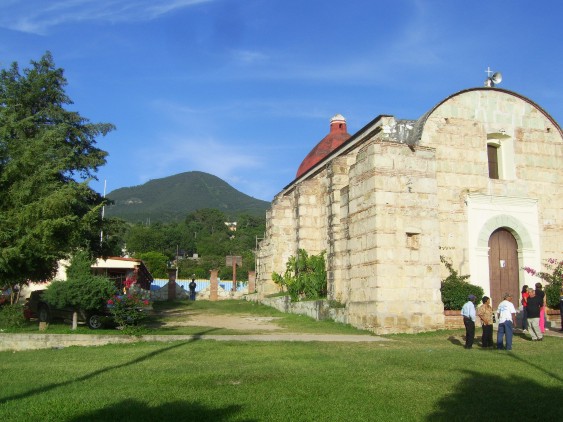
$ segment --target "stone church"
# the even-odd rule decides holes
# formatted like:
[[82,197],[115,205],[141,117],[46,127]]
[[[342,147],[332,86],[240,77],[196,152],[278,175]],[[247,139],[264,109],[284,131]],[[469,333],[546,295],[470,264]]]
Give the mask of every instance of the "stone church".
[[328,297],[344,304],[347,323],[378,333],[418,332],[443,328],[444,318],[440,290],[441,281],[448,273],[439,256],[447,257],[460,274],[469,274],[471,283],[481,286],[496,308],[506,290],[518,298],[522,286],[539,281],[522,270],[525,265],[539,270],[543,259],[560,257],[563,250],[563,132],[555,120],[537,104],[522,95],[491,85],[463,90],[444,99],[417,120],[404,120],[388,115],[379,115],[353,135],[348,134],[345,118],[338,114],[331,119],[329,132],[304,159],[293,181],[276,195],[268,212],[266,234],[259,247],[257,262],[257,293],[262,297],[280,290],[271,279],[272,271],[283,273],[288,258],[304,248],[310,255],[326,251]]

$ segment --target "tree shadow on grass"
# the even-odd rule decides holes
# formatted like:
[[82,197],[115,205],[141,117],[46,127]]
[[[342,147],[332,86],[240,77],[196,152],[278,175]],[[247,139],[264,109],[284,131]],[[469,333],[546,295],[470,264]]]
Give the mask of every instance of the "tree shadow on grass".
[[[437,402],[436,406],[437,410],[427,416],[426,421],[449,421],[502,420],[520,420],[524,419],[537,420],[563,420],[563,406],[560,401],[563,396],[563,383],[554,387],[546,387],[533,379],[535,372],[532,368],[529,373],[522,376],[500,377],[474,371],[463,371],[466,375],[465,379],[461,381],[457,389]],[[554,376],[557,381],[560,377]]]
[[216,330],[216,327],[193,335],[191,340],[176,343],[169,346],[161,348],[152,352],[136,358],[128,362],[106,367],[92,372],[77,378],[32,389],[26,392],[0,399],[0,405],[10,401],[30,397],[36,395],[61,387],[66,386],[71,384],[88,380],[98,375],[111,371],[115,369],[119,369],[142,362],[163,353],[176,348],[181,347],[198,340],[204,335]]
[[150,407],[143,403],[135,400],[125,400],[108,407],[106,407],[81,415],[69,420],[70,422],[95,421],[105,422],[114,420],[139,422],[146,421],[221,421],[239,420],[245,422],[253,422],[257,420],[253,419],[242,419],[236,418],[237,413],[241,412],[242,406],[238,405],[232,405],[214,409],[206,407],[198,403],[190,402],[177,401],[166,403],[156,407]]

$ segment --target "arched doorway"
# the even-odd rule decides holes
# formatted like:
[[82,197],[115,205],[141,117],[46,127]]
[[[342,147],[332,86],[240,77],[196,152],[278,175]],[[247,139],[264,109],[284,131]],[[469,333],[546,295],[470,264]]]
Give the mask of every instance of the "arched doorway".
[[489,277],[491,297],[494,308],[503,300],[503,295],[506,291],[512,294],[515,307],[518,307],[520,293],[518,251],[517,241],[510,231],[504,228],[499,228],[492,233],[488,241],[489,251]]

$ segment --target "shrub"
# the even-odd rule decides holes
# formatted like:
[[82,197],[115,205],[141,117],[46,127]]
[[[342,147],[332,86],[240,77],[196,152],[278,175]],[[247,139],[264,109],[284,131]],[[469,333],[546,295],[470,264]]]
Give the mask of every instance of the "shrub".
[[7,329],[18,328],[23,326],[26,322],[24,317],[23,310],[23,306],[20,304],[11,304],[0,307],[0,328]]
[[51,305],[56,308],[72,307],[76,309],[93,310],[102,308],[106,305],[107,299],[111,297],[115,294],[116,290],[115,284],[106,277],[90,275],[85,275],[80,277],[70,279],[66,281],[54,281],[46,290],[44,296],[45,300]]
[[441,263],[444,263],[450,274],[441,283],[441,295],[445,310],[461,310],[463,306],[467,301],[469,295],[473,294],[478,300],[482,298],[484,294],[483,289],[479,286],[473,285],[466,281],[471,276],[467,275],[459,275],[458,273],[453,267],[452,263],[445,256],[440,256]]
[[325,259],[324,260],[325,250],[318,255],[313,255],[309,256],[305,250],[300,249],[296,257],[291,256],[286,264],[286,270],[283,276],[274,272],[272,276],[273,281],[278,284],[283,288],[286,288],[292,300],[305,299],[316,299],[326,297],[327,291],[327,281]]
[[556,309],[560,307],[560,293],[563,281],[563,260],[559,261],[553,258],[549,258],[543,263],[547,271],[537,271],[529,267],[522,268],[527,272],[543,280],[545,283],[544,289],[546,294],[546,303],[549,308]]
[[118,326],[124,328],[136,325],[145,318],[145,314],[142,310],[143,307],[149,305],[149,301],[140,297],[140,295],[133,293],[125,295],[116,295],[107,301],[108,308]]

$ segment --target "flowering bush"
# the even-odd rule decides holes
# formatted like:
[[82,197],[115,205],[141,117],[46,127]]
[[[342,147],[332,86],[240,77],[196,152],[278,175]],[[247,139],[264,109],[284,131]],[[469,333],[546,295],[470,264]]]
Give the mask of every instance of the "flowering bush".
[[124,288],[125,290],[129,290],[132,286],[136,284],[137,279],[133,277],[129,277],[125,280],[124,284]]
[[115,321],[118,325],[124,328],[128,326],[135,325],[137,324],[145,318],[145,314],[143,311],[143,307],[147,306],[151,303],[147,300],[142,298],[135,294],[128,294],[126,295],[116,295],[107,301],[107,306]]
[[523,268],[526,272],[543,280],[546,284],[544,288],[546,295],[547,306],[554,309],[559,308],[560,298],[560,291],[563,281],[563,260],[559,261],[553,258],[549,258],[543,263],[547,271],[536,271],[535,269],[528,267]]

